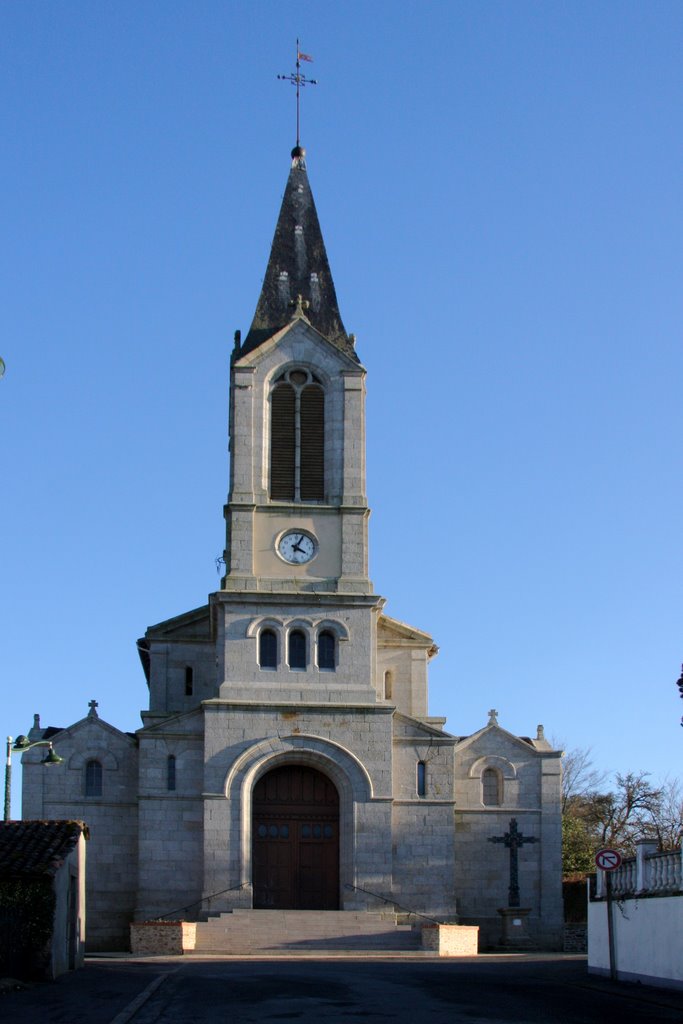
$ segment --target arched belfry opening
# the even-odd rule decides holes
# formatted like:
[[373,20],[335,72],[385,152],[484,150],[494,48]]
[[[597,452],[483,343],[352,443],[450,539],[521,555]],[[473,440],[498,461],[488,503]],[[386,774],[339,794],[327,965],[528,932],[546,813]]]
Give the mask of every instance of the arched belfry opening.
[[287,764],[273,769],[259,779],[253,791],[252,808],[252,829],[253,905],[255,909],[339,910],[339,795],[333,782],[323,773],[307,765]]

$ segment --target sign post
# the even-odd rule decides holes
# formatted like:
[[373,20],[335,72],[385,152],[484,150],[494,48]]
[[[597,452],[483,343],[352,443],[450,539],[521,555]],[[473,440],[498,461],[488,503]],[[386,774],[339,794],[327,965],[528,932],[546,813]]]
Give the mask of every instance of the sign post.
[[613,917],[612,878],[611,873],[621,865],[622,859],[620,852],[610,848],[603,848],[596,853],[595,858],[596,866],[605,872],[607,911],[608,940],[610,968],[610,977],[613,981],[617,979],[615,956]]

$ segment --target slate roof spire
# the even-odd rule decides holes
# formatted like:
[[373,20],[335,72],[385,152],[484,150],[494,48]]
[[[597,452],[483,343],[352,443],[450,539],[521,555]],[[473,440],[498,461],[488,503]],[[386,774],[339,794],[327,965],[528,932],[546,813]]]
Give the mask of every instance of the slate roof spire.
[[307,174],[304,148],[298,145],[292,150],[292,161],[261,292],[251,327],[238,353],[243,354],[256,348],[275,333],[301,314],[302,305],[305,310],[305,319],[331,343],[356,359],[353,341],[346,333],[341,317],[325,247]]

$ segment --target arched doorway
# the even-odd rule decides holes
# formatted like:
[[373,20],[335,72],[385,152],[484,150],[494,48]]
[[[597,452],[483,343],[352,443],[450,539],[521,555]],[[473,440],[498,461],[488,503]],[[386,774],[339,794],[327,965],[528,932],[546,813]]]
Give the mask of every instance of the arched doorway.
[[333,910],[339,908],[339,797],[336,788],[329,778],[319,771],[307,766],[294,764],[277,767],[261,777],[254,788],[252,808],[253,876],[254,909],[302,909]]

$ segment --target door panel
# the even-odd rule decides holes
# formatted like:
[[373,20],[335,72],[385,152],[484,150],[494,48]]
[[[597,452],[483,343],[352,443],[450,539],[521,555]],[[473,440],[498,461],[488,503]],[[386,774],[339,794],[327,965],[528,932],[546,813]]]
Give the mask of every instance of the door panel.
[[255,788],[253,800],[253,880],[255,908],[290,909],[339,909],[339,801],[336,789],[326,776],[312,768],[298,765],[289,765],[275,769],[260,779]]

